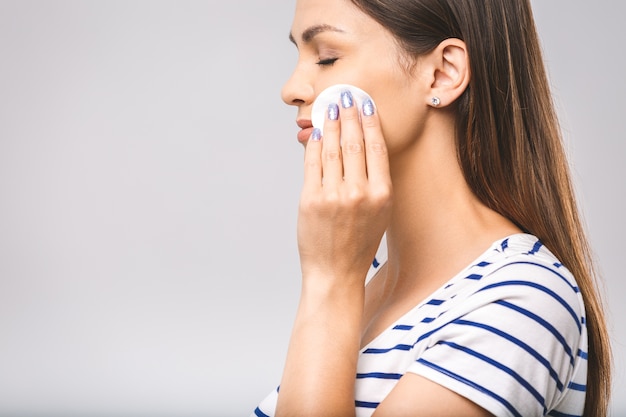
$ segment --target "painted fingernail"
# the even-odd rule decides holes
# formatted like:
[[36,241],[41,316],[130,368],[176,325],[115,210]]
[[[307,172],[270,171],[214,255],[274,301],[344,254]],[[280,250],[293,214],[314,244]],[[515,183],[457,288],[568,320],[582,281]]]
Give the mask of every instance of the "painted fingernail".
[[328,107],[328,118],[331,120],[338,120],[339,114],[339,108],[337,104],[333,103],[330,103]]
[[348,108],[352,107],[353,103],[353,98],[352,93],[348,90],[341,92],[341,99],[342,107],[344,108]]
[[363,103],[363,113],[365,116],[369,116],[373,115],[375,110],[374,107],[372,100],[368,98],[366,98]]
[[321,130],[318,128],[314,128],[311,134],[310,139],[312,141],[319,141],[321,138]]

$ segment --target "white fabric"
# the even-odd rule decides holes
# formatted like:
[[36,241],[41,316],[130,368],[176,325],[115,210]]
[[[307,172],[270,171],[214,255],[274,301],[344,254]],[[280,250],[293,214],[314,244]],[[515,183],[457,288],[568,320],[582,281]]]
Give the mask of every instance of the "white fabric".
[[[497,416],[582,416],[584,406],[587,368],[587,338],[583,301],[574,279],[566,268],[533,235],[519,234],[497,242],[476,261],[408,313],[361,350],[356,375],[355,402],[357,417],[370,416],[404,374],[410,372],[421,375],[469,399]],[[276,389],[251,416],[273,416],[278,393]]]

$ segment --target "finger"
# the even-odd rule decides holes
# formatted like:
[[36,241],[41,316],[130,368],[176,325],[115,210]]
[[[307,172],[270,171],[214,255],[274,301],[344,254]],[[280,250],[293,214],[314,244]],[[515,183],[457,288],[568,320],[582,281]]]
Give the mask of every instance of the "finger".
[[354,102],[350,91],[342,92],[341,101],[343,106],[340,119],[341,123],[341,142],[343,161],[344,178],[346,182],[350,182],[354,183],[365,182],[367,178],[366,173],[366,165],[362,127],[360,122],[359,111]]
[[363,106],[362,129],[363,129],[366,165],[368,180],[371,185],[377,187],[390,187],[391,181],[387,148],[382,132],[377,112],[371,100],[365,99]]
[[341,128],[339,120],[339,107],[335,104],[330,104],[328,108],[324,126],[324,135],[322,141],[321,155],[323,179],[323,186],[326,188],[333,188],[338,187],[343,180],[343,166],[341,149],[340,144],[340,140]]
[[321,135],[320,130],[315,128],[305,148],[304,165],[304,169],[303,192],[311,192],[319,190],[322,184],[322,171],[321,154],[322,144],[320,139]]

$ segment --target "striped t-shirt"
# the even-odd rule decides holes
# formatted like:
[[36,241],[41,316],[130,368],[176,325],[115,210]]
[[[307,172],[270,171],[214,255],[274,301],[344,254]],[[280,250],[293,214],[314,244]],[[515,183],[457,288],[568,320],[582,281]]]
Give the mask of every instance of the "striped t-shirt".
[[[357,367],[355,394],[356,415],[360,417],[370,416],[404,374],[410,372],[423,376],[471,400],[496,416],[581,416],[584,408],[587,368],[587,336],[583,300],[573,276],[537,238],[528,234],[516,234],[493,244],[483,255],[420,304],[416,306],[361,350]],[[251,416],[273,416],[280,389],[276,389],[261,403]]]

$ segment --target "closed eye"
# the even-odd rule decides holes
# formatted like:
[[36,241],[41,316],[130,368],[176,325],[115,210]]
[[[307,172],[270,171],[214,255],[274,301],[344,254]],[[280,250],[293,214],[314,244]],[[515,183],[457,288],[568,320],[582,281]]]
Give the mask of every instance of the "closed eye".
[[331,66],[339,59],[337,58],[330,58],[326,59],[320,59],[317,63],[317,65],[322,66]]

